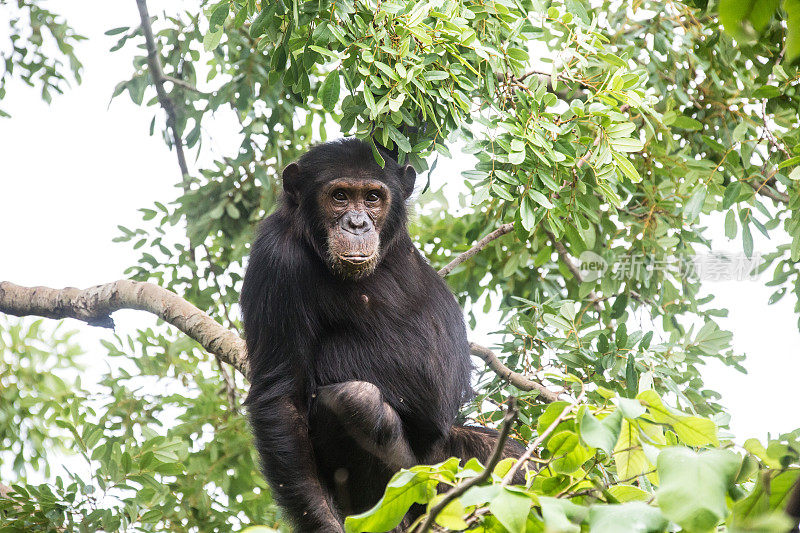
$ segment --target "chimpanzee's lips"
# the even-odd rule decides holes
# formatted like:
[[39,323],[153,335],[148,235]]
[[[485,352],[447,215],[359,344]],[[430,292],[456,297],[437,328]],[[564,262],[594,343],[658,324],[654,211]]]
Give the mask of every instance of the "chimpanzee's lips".
[[364,263],[368,261],[372,258],[374,254],[368,255],[355,254],[353,255],[340,255],[340,258],[345,261],[354,264],[359,264]]

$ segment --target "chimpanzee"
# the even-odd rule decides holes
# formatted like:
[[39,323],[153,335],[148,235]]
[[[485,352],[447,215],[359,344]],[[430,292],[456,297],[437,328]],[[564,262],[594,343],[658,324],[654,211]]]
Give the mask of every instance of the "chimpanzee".
[[497,433],[454,424],[461,406],[471,395],[469,346],[462,311],[446,285],[415,248],[406,229],[406,202],[414,188],[416,173],[411,166],[401,167],[384,152],[385,168],[376,164],[370,144],[352,138],[317,145],[283,170],[283,194],[276,212],[264,220],[252,248],[241,294],[241,303],[250,368],[249,416],[266,475],[275,497],[299,532],[343,532],[343,515],[364,511],[377,502],[392,474],[401,468],[454,456],[487,460]]

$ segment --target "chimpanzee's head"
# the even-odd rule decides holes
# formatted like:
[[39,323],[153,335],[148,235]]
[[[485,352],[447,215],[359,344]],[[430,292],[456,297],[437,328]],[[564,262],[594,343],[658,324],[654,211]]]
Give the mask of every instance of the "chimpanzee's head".
[[296,162],[288,165],[283,172],[284,199],[297,215],[311,244],[334,274],[344,279],[358,280],[372,273],[399,231],[404,231],[406,216],[405,201],[413,191],[417,172],[409,165],[401,168],[386,152],[381,152],[386,164],[383,169],[377,164],[369,144],[354,138],[348,138],[318,145],[312,148]]

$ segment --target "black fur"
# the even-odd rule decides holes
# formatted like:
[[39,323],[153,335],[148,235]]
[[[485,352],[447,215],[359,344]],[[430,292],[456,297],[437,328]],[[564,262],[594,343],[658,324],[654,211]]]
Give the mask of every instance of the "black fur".
[[[284,195],[276,212],[263,221],[252,249],[241,295],[241,301],[251,373],[251,387],[248,398],[250,418],[263,467],[276,498],[300,532],[341,532],[343,513],[362,512],[377,502],[394,470],[358,445],[333,417],[318,408],[315,397],[322,386],[355,381],[368,382],[378,387],[384,402],[398,413],[407,442],[418,461],[450,456],[451,450],[461,456],[488,456],[486,434],[475,435],[467,427],[451,431],[460,407],[471,395],[469,349],[461,309],[446,285],[415,248],[407,232],[405,199],[413,188],[413,170],[400,168],[388,155],[383,170],[375,163],[370,146],[353,138],[316,146],[300,158],[298,168],[292,168],[291,189]],[[381,255],[375,272],[357,281],[340,279],[327,267],[324,219],[315,194],[325,181],[355,173],[378,179],[389,187],[393,201],[380,235]],[[481,442],[476,450],[469,449],[472,442]]]

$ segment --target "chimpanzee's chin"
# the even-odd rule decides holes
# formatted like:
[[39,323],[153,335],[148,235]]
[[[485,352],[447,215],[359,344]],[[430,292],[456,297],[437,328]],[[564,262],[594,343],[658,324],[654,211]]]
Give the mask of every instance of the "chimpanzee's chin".
[[356,281],[362,280],[372,274],[376,269],[378,262],[378,251],[368,257],[354,256],[335,256],[331,258],[330,265],[331,269],[336,276],[343,280]]

